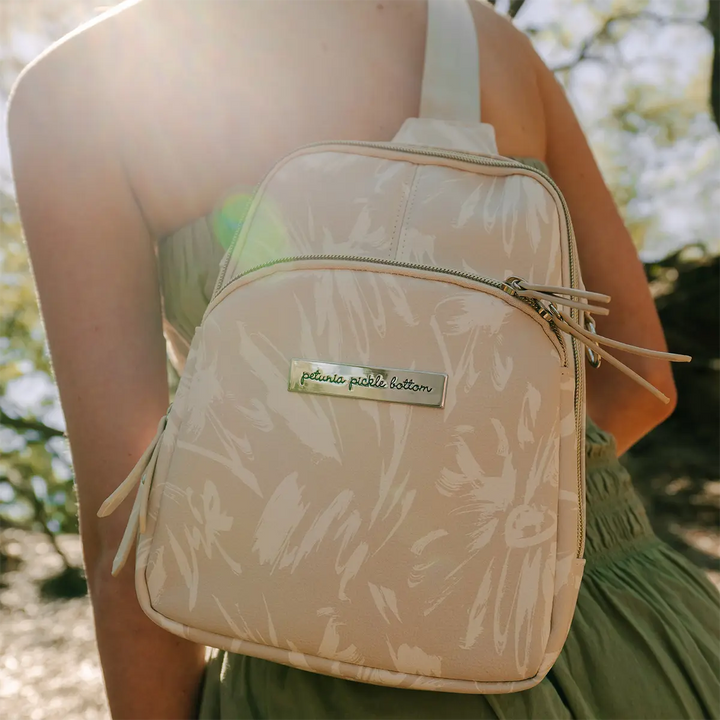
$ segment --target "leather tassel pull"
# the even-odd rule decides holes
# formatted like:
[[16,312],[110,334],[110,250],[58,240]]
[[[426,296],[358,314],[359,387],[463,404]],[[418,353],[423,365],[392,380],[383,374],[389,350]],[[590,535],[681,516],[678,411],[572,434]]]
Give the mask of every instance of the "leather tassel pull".
[[167,414],[160,419],[155,436],[128,476],[102,504],[97,513],[97,517],[106,517],[112,514],[140,482],[140,487],[138,491],[121,541],[112,568],[112,575],[116,576],[122,569],[130,556],[138,531],[145,533],[148,501],[152,478],[159,453],[160,443],[167,421]]
[[612,299],[607,295],[579,289],[531,284],[520,278],[514,276],[505,280],[510,294],[539,306],[544,312],[543,317],[562,331],[574,337],[586,347],[593,366],[599,367],[599,357],[604,359],[650,392],[664,403],[670,403],[669,399],[659,390],[637,373],[608,352],[603,345],[637,355],[674,362],[691,362],[690,356],[646,349],[601,336],[581,326],[567,314],[558,309],[558,305],[579,309],[586,313],[609,314],[608,308],[595,305],[590,305],[588,301],[607,303]]
[[160,442],[157,442],[154,449],[147,468],[141,479],[137,497],[139,501],[139,530],[142,535],[146,532],[146,525],[148,505],[150,491],[160,449]]
[[[601,357],[653,394],[657,398],[666,404],[671,401],[663,393],[637,373],[612,355],[608,351],[601,347],[600,343],[608,339],[587,332],[565,314],[558,311],[560,318],[556,317],[555,322],[560,329],[573,336],[581,342],[594,353]],[[612,345],[633,354],[676,362],[688,362],[692,359],[688,356],[666,353],[640,348],[615,341],[611,341]]]
[[136,496],[124,533],[113,562],[111,574],[116,577],[125,565],[131,554],[136,538],[138,527],[139,505],[138,499]]

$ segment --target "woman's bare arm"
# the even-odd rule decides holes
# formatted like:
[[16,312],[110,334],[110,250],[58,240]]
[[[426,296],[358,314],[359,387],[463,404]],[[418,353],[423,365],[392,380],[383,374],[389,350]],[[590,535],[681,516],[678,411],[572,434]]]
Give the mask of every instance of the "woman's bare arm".
[[[595,317],[598,333],[622,341],[656,350],[666,350],[664,335],[646,280],[643,268],[628,232],[601,175],[581,128],[561,86],[540,59],[536,56],[537,79],[543,100],[547,141],[546,158],[551,174],[566,198],[571,214],[576,235],[583,279],[588,289],[612,296],[609,317]],[[598,370],[587,367],[588,413],[599,426],[615,434],[619,454],[624,452],[668,416],[675,407],[676,394],[670,363],[617,352],[619,359],[647,379],[672,400],[667,406],[630,379],[605,362]]]
[[17,195],[68,431],[79,495],[82,539],[99,646],[111,710],[116,718],[186,718],[194,715],[205,649],[166,633],[145,617],[136,601],[132,567],[127,567],[116,580],[110,577],[110,567],[129,512],[130,500],[111,518],[98,520],[95,514],[102,501],[122,481],[153,436],[158,419],[165,413],[168,399],[159,292],[153,242],[125,175],[116,128],[119,107],[113,106],[112,65],[103,61],[103,30],[96,27],[57,47],[24,74],[14,92],[9,112],[9,133]]

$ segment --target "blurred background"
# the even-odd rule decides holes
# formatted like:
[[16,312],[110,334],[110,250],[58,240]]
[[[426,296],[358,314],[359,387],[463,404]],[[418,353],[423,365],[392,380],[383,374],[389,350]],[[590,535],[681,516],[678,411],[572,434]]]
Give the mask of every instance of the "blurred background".
[[[632,449],[623,460],[632,472],[657,533],[720,582],[720,351],[720,263],[720,77],[718,49],[720,42],[720,0],[495,0],[496,9],[513,17],[566,88],[645,265],[671,351],[692,354],[693,364],[674,366],[680,401],[672,417]],[[63,433],[64,424],[49,364],[29,266],[16,210],[4,122],[9,92],[23,67],[66,33],[119,3],[82,0],[0,0],[0,718],[108,718],[82,571],[71,463]]]

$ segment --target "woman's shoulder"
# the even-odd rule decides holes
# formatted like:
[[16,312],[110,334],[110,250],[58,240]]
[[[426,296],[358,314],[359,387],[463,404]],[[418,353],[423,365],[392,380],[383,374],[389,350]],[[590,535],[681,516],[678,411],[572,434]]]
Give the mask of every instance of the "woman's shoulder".
[[[161,66],[158,61],[163,55],[176,65],[183,65],[177,53],[178,39],[187,28],[192,1],[129,0],[87,21],[53,43],[23,69],[11,89],[7,112],[8,137],[14,169],[36,173],[40,163],[45,167],[74,164],[94,175],[101,165],[115,174],[124,174],[126,185],[132,186],[127,150],[137,136],[138,118],[144,108],[151,113],[160,101],[157,96]],[[194,39],[192,33],[185,33],[184,40],[190,52]],[[132,193],[141,206],[143,201],[132,187]],[[157,136],[147,141],[157,143]]]
[[131,74],[137,61],[138,49],[137,35],[133,43],[133,29],[140,25],[149,8],[143,0],[131,0],[97,16],[56,41],[23,69],[11,90],[8,111],[8,123],[11,140],[14,127],[42,119],[53,127],[53,135],[60,140],[78,135],[87,129],[89,124],[97,124],[102,116],[108,120],[116,117],[115,112],[123,104],[117,93],[117,83],[120,73]]

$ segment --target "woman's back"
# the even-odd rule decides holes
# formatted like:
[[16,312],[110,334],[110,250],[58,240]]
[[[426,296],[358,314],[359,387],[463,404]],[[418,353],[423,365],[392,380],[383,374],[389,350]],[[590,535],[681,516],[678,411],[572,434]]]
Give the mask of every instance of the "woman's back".
[[[62,49],[77,62],[78,77],[87,77],[87,67],[103,68],[101,85],[115,107],[111,132],[122,144],[129,179],[148,223],[159,238],[211,210],[227,190],[238,185],[253,187],[280,156],[306,143],[332,139],[391,140],[406,118],[418,116],[428,10],[425,2],[311,1],[284,0],[240,2],[146,2],[133,5],[84,32]],[[542,103],[537,84],[531,48],[524,36],[486,5],[475,1],[472,5],[479,39],[483,121],[494,125],[501,154],[544,158],[545,140]]]

